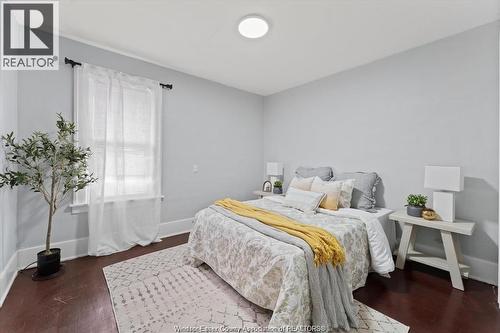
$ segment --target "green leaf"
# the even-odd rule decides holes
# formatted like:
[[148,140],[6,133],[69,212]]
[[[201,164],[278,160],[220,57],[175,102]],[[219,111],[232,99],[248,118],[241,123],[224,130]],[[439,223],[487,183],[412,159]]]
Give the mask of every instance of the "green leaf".
[[419,194],[409,194],[407,198],[407,204],[411,206],[421,207],[425,207],[427,201],[427,197],[423,195]]
[[76,129],[75,123],[64,120],[62,115],[58,114],[56,123],[57,131],[57,136],[53,138],[50,134],[38,131],[33,132],[32,135],[19,141],[16,140],[13,132],[1,136],[1,142],[5,149],[5,156],[9,166],[0,175],[0,187],[7,186],[13,187],[18,186],[27,186],[34,192],[43,192],[52,182],[61,184],[61,188],[57,188],[58,193],[54,193],[56,198],[60,194],[83,189],[89,184],[98,180],[93,175],[89,175],[87,169],[87,161],[91,154],[90,148],[77,146],[73,139]]

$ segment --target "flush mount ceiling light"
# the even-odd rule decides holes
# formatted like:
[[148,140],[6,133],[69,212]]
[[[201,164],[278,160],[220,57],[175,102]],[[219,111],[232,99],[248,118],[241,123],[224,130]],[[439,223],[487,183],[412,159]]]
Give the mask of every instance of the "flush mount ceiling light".
[[267,34],[269,30],[269,25],[267,21],[263,17],[256,15],[250,15],[241,19],[238,26],[238,30],[241,35],[247,38],[253,39],[260,38]]

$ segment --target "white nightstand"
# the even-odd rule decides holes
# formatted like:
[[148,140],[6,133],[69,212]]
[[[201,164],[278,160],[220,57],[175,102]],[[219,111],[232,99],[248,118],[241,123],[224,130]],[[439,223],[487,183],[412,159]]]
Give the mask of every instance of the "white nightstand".
[[256,190],[252,192],[254,194],[260,198],[262,198],[268,196],[284,196],[284,194],[276,194],[272,192],[267,192],[259,190]]
[[[458,234],[469,236],[472,235],[475,226],[474,222],[459,220],[453,222],[437,221],[428,221],[424,219],[410,216],[404,211],[399,211],[389,215],[389,219],[400,222],[402,225],[403,230],[396,263],[396,267],[400,269],[404,269],[405,262],[407,259],[441,269],[449,271],[453,287],[457,289],[464,290],[463,282],[461,276],[468,277],[470,267],[463,264],[463,258],[458,238]],[[416,234],[414,226],[430,228],[440,230],[442,240],[446,256],[446,259],[430,256],[417,251],[414,248]]]

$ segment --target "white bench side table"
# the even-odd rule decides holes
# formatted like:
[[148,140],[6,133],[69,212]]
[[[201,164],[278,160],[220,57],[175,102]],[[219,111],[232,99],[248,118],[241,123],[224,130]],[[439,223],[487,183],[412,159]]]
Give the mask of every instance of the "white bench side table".
[[[389,215],[390,220],[401,222],[403,231],[397,255],[396,268],[403,269],[407,259],[444,270],[449,271],[453,287],[457,289],[464,290],[463,282],[461,276],[468,278],[470,267],[464,264],[460,246],[458,238],[458,234],[470,236],[473,232],[475,227],[475,223],[461,220],[455,220],[454,222],[436,221],[428,221],[422,218],[414,217],[407,215],[405,211],[399,211]],[[416,234],[415,226],[430,228],[439,230],[440,232],[446,256],[446,259],[435,257],[419,252],[414,249]]]
[[268,196],[284,196],[284,194],[276,194],[272,192],[268,192],[259,190],[255,190],[254,192],[253,190],[253,194],[261,198]]

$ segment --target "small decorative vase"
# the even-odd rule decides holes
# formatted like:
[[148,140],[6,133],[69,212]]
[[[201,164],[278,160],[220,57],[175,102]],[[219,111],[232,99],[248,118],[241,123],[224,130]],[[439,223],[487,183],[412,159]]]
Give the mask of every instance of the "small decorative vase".
[[422,212],[422,217],[427,220],[432,220],[436,219],[437,215],[435,211],[433,209],[425,208]]
[[418,217],[422,217],[422,215],[423,207],[415,206],[408,205],[407,208],[407,213],[409,216]]
[[273,189],[273,193],[276,194],[282,194],[282,188],[280,187],[274,187]]

